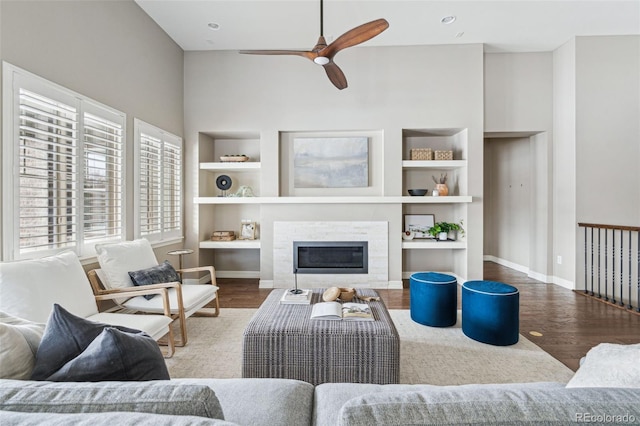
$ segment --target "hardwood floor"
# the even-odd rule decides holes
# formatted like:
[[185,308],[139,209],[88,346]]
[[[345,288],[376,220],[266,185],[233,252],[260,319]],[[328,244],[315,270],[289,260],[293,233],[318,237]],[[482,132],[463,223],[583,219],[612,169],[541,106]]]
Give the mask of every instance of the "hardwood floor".
[[[604,342],[626,344],[640,343],[640,316],[606,304],[552,284],[546,284],[530,279],[526,275],[491,262],[484,262],[484,279],[509,283],[520,290],[520,333],[538,346],[575,371],[579,365],[579,361],[591,347]],[[219,294],[221,308],[258,308],[272,289],[259,289],[257,279],[218,279],[220,289]],[[377,290],[389,309],[409,309],[409,295],[408,282],[404,282],[405,288],[401,290]],[[542,337],[530,335],[531,331],[541,333]],[[461,297],[459,293],[458,304],[460,308]]]

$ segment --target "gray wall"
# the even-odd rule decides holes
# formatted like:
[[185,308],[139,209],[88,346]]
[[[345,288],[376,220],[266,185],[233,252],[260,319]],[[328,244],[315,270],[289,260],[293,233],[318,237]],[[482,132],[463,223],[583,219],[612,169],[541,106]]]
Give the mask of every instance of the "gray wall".
[[[198,169],[198,132],[213,131],[252,131],[262,135],[262,176],[260,194],[270,196],[279,195],[279,132],[314,131],[377,131],[383,135],[383,179],[382,188],[384,195],[401,195],[402,128],[469,128],[469,193],[477,201],[470,205],[466,224],[468,248],[468,276],[478,278],[482,277],[482,191],[483,45],[459,45],[388,48],[356,47],[340,53],[336,59],[348,78],[349,88],[339,91],[329,83],[323,69],[302,58],[240,55],[234,52],[185,52],[185,138],[187,146],[187,169]],[[360,205],[318,205],[310,209],[303,206],[277,205],[267,206],[261,206],[261,265],[264,280],[272,279],[270,268],[272,241],[269,229],[278,217],[295,217],[296,210],[307,220],[315,220],[359,217],[363,220],[386,218],[390,221],[390,280],[399,281],[402,273],[400,239],[402,216],[397,208]],[[214,208],[186,204],[187,217],[204,224]],[[207,230],[191,227],[187,236],[187,245],[195,249]],[[187,199],[198,195],[197,173],[187,175]],[[201,261],[212,255],[210,250],[200,250]]]
[[638,226],[640,219],[640,172],[638,167],[640,156],[640,62],[640,36],[579,37],[554,51],[554,218],[554,249],[556,255],[563,255],[563,265],[555,265],[554,274],[560,284],[583,288],[583,233],[578,231],[577,222]]
[[485,118],[485,204],[485,238],[484,257],[527,273],[531,277],[547,282],[552,282],[552,190],[553,88],[553,56],[551,52],[539,53],[485,54]]
[[[133,236],[133,135],[133,117],[139,118],[179,136],[183,136],[183,51],[132,1],[4,1],[0,1],[0,58],[10,63],[121,111],[127,114],[127,213],[127,237]],[[157,256],[164,257],[163,249]]]

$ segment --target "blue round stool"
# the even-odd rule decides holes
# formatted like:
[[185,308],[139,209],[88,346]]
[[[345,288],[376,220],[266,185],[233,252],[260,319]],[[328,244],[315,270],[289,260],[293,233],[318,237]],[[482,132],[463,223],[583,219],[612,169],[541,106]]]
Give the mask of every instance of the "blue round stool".
[[480,281],[468,281],[462,285],[462,332],[470,338],[480,342],[498,346],[505,346],[517,343],[519,338],[519,291],[513,286],[498,282],[478,280]]
[[444,274],[432,272],[420,272],[410,275],[410,314],[413,321],[424,325],[436,327],[447,327],[455,324],[457,320],[457,281],[455,277]]

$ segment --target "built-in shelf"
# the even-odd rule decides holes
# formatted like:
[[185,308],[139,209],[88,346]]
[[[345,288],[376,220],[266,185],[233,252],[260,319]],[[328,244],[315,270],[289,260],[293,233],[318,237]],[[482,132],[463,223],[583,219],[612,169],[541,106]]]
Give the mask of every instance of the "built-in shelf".
[[414,240],[416,239],[408,241],[402,241],[402,249],[466,249],[467,247],[466,241],[437,241],[426,239]]
[[427,169],[448,170],[452,170],[460,168],[467,167],[467,160],[453,160],[443,161],[435,160],[431,161],[411,160],[403,160],[402,165],[403,169]]
[[200,242],[199,247],[203,249],[261,249],[260,240],[234,240],[232,241],[204,241]]
[[420,197],[404,196],[373,196],[351,197],[342,196],[338,197],[194,197],[194,203],[199,204],[401,204],[421,203],[430,204],[439,204],[472,203],[472,196],[445,196],[441,197],[425,196]]
[[261,162],[205,162],[200,164],[200,170],[217,171],[235,171],[239,172],[248,171],[258,171],[261,167]]

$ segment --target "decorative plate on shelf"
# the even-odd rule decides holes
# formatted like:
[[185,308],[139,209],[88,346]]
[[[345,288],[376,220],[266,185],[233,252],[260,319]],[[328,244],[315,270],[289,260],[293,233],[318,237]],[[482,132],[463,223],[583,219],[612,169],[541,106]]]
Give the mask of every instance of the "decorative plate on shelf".
[[245,162],[249,160],[249,157],[245,155],[224,155],[220,157],[221,162]]

